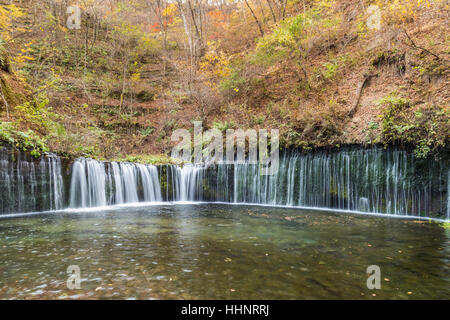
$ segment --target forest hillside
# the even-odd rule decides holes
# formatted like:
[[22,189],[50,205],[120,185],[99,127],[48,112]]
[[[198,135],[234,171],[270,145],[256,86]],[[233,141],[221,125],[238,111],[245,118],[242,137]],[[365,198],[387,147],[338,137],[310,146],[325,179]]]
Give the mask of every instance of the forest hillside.
[[[322,148],[339,148],[345,145],[399,145],[414,150],[417,157],[427,157],[448,149],[450,133],[450,112],[449,61],[450,57],[449,2],[445,0],[235,0],[78,0],[2,0],[0,4],[0,140],[29,151],[36,156],[49,151],[72,158],[82,156],[100,159],[117,159],[155,163],[167,161],[172,146],[171,133],[178,128],[193,129],[193,121],[202,121],[205,129],[214,127],[222,131],[233,128],[280,129],[282,148],[295,148],[307,151]],[[67,8],[74,5],[80,8],[80,28],[70,28],[73,13]]]

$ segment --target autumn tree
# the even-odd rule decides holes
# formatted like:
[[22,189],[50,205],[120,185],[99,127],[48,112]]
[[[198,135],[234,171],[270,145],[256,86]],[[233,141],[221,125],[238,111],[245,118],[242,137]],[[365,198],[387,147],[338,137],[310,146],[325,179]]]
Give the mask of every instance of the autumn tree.
[[173,17],[177,10],[176,4],[170,3],[166,0],[148,0],[148,6],[150,7],[154,17],[156,17],[156,22],[152,24],[152,31],[160,32],[161,36],[162,47],[163,59],[163,68],[162,73],[165,77],[166,71],[168,46],[167,43],[167,38],[169,26],[173,21]]

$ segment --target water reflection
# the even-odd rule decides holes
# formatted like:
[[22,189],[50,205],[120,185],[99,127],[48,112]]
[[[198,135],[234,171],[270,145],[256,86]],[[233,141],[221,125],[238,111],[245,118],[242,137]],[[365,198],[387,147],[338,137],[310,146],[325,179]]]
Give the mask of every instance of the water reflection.
[[[439,225],[426,222],[280,208],[210,204],[187,204],[107,209],[99,212],[65,212],[2,220],[0,227],[0,299],[77,299],[113,298],[118,299],[340,299],[392,298],[403,299],[449,299],[449,232]],[[366,268],[373,264],[381,266],[382,289],[374,292],[366,288]],[[78,265],[81,270],[81,290],[67,290],[67,267],[71,265]]]

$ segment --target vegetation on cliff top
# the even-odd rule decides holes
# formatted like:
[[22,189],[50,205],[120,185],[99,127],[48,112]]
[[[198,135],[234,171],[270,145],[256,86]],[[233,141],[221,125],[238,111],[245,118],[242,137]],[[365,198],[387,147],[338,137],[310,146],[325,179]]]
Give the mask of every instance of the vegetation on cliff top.
[[[176,128],[192,129],[192,121],[201,120],[204,128],[260,128],[281,130],[281,146],[310,150],[323,147],[337,147],[347,144],[369,144],[401,145],[413,148],[417,156],[425,157],[440,150],[447,150],[450,134],[448,66],[449,58],[448,18],[449,8],[446,1],[434,0],[359,1],[303,0],[226,2],[142,0],[135,1],[115,0],[107,6],[96,0],[82,2],[81,30],[67,29],[67,8],[62,0],[24,0],[0,5],[0,121],[0,139],[32,152],[37,156],[48,150],[72,157],[83,156],[104,159],[126,159],[152,163],[173,161],[166,156],[149,156],[149,154],[168,154],[174,142],[169,138]],[[375,12],[367,9],[375,4],[380,10],[380,30],[369,28]]]

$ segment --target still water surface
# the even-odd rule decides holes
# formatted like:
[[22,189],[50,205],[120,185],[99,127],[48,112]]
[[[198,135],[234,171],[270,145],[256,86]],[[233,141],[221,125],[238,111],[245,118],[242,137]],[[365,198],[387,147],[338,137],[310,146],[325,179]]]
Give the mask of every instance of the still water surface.
[[[0,220],[0,299],[380,299],[449,299],[450,231],[438,224],[420,221],[305,210],[267,207],[217,204],[166,204],[162,205],[114,208],[41,214]],[[378,265],[381,269],[381,290],[369,290],[366,285],[367,277],[366,270],[369,265]],[[69,290],[66,284],[68,278],[67,269],[70,265],[78,265],[81,271],[81,289]]]

